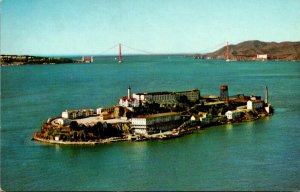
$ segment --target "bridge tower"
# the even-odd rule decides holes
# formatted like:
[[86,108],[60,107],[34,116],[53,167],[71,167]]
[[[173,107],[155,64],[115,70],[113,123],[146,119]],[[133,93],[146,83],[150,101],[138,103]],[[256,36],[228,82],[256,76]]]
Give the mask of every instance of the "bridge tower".
[[226,60],[227,62],[230,61],[229,58],[229,50],[228,43],[227,41],[226,48]]
[[118,63],[121,64],[122,62],[122,56],[121,43],[119,43],[119,50]]

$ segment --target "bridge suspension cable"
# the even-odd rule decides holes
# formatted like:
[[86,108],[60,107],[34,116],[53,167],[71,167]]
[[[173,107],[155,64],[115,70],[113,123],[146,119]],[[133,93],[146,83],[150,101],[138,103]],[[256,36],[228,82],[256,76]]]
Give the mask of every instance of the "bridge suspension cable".
[[140,52],[147,54],[154,54],[152,53],[151,52],[140,49],[134,48],[124,44],[121,45],[125,47],[126,47],[132,50]]
[[224,46],[226,46],[226,41],[225,43],[221,43],[217,45],[213,46],[215,47],[208,48],[204,50],[201,50],[202,53],[205,53],[215,51],[223,47]]
[[97,54],[99,55],[103,54],[113,49],[116,49],[117,48],[119,44],[116,44],[111,47]]

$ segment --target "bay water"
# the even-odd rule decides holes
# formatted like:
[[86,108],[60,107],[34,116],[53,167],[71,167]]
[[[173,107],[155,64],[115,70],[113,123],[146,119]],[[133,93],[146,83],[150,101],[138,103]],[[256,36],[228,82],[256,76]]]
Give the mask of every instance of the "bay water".
[[[36,65],[1,67],[1,189],[6,191],[65,190],[115,190],[254,190],[300,190],[300,62],[227,62],[219,60],[196,60],[190,57],[124,57],[124,62],[118,65],[115,60],[107,58],[96,58],[93,64]],[[90,146],[72,146],[52,145],[31,141],[32,136],[49,117],[60,116],[62,111],[69,109],[95,108],[115,105],[120,97],[127,94],[127,89],[130,85],[133,92],[174,91],[183,91],[198,88],[202,95],[219,95],[220,84],[227,84],[229,88],[229,95],[243,94],[248,95],[263,95],[265,86],[269,86],[269,100],[275,109],[275,115],[251,122],[212,127],[183,137],[164,141],[125,142]]]

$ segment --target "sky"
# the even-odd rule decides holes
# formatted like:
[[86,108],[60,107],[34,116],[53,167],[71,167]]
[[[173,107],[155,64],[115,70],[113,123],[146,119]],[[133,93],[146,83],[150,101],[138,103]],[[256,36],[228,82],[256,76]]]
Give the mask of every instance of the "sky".
[[300,41],[300,0],[295,0],[0,0],[1,4],[1,54],[34,55],[73,55],[84,54],[88,55],[105,54],[117,54],[117,44],[121,43],[128,46],[122,48],[123,54],[142,53],[141,50],[151,53],[204,53],[214,51],[225,45],[227,41],[231,44],[236,44],[243,41],[250,40],[273,41],[277,42],[288,41]]

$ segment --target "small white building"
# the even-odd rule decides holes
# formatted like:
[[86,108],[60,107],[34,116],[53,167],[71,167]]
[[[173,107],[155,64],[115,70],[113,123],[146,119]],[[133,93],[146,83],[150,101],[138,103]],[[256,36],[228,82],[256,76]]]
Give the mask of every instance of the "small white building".
[[271,113],[271,106],[272,105],[268,104],[267,105],[265,108],[265,109],[268,114]]
[[247,109],[252,110],[254,110],[259,109],[263,107],[263,101],[259,100],[256,100],[252,101],[254,100],[249,100],[247,103]]
[[199,115],[194,115],[192,116],[191,116],[190,120],[193,121],[200,121],[201,116]]
[[257,59],[260,60],[267,60],[267,54],[257,54]]
[[66,110],[62,112],[62,118],[71,119],[76,119],[78,116],[77,110]]
[[206,125],[210,124],[212,119],[212,115],[205,112],[199,112],[200,119],[201,123],[201,125]]
[[242,112],[238,110],[231,110],[233,111],[228,111],[225,113],[225,117],[226,116],[228,120],[234,120],[240,117],[241,117]]
[[65,125],[69,125],[71,122],[71,120],[66,118],[60,118],[56,120],[57,124],[65,126]]
[[60,140],[60,136],[58,135],[57,135],[54,137],[55,141],[59,141]]

